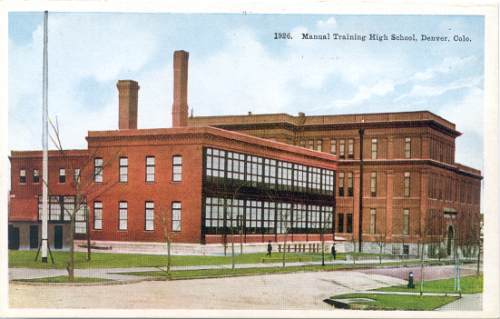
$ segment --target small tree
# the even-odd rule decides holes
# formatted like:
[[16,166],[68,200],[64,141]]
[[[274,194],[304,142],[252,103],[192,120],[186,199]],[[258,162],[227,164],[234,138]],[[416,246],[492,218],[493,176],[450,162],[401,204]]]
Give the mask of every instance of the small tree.
[[170,275],[171,261],[171,240],[170,235],[167,215],[168,213],[166,210],[162,215],[161,213],[162,219],[162,224],[164,241],[166,242],[167,246],[167,270],[166,268],[167,275]]
[[282,265],[284,269],[286,262],[287,239],[290,225],[289,224],[289,211],[284,212],[283,210],[280,210],[280,218],[281,228],[284,234],[283,250],[282,257]]
[[75,200],[72,206],[68,208],[63,202],[62,209],[63,214],[68,214],[70,221],[70,251],[66,269],[68,272],[68,277],[69,281],[74,281],[74,265],[75,261],[74,254],[75,228],[75,221],[78,214],[82,214],[86,220],[87,244],[87,261],[91,260],[90,231],[88,214],[87,201],[87,197],[95,197],[101,195],[118,182],[108,183],[99,188],[95,188],[94,177],[98,174],[102,173],[105,167],[109,167],[118,158],[120,150],[111,156],[108,161],[103,161],[100,171],[95,171],[91,168],[99,148],[96,148],[94,154],[88,154],[83,162],[79,161],[75,162],[68,153],[62,146],[58,122],[56,117],[56,122],[49,121],[53,133],[49,135],[52,142],[66,163],[64,168],[71,169],[80,169],[79,173],[74,175],[71,185],[75,194]]

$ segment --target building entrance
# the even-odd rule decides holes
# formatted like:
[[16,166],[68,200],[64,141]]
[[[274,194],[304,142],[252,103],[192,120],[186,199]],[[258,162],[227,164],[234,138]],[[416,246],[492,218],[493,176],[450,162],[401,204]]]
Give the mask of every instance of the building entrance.
[[62,249],[63,247],[63,229],[61,225],[56,225],[54,228],[54,248],[57,249]]

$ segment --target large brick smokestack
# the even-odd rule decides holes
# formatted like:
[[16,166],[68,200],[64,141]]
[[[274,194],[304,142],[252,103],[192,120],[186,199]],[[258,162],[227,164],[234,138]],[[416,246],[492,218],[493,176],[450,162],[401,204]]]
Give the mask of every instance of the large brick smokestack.
[[119,129],[137,129],[138,98],[138,92],[139,88],[138,82],[131,80],[120,80],[117,82],[117,86],[119,93]]
[[173,93],[172,120],[172,127],[182,127],[187,126],[188,110],[187,96],[188,74],[188,65],[189,53],[181,50],[182,51],[174,51],[174,58],[173,66],[174,70]]

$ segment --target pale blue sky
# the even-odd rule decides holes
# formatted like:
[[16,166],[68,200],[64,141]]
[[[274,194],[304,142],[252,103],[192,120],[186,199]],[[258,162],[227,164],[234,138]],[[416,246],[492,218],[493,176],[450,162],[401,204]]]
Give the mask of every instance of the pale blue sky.
[[[413,16],[311,15],[169,14],[49,13],[49,99],[50,117],[59,119],[65,148],[84,148],[86,130],[117,129],[117,99],[116,80],[133,79],[140,83],[139,110],[139,128],[170,127],[170,108],[172,101],[172,52],[181,48],[190,52],[189,104],[196,115],[242,114],[249,112],[284,112],[292,114],[303,111],[307,114],[329,114],[429,110],[455,123],[463,135],[457,139],[457,161],[482,170],[483,162],[483,116],[484,22],[481,16]],[[9,149],[40,149],[41,118],[42,13],[9,13]],[[301,32],[320,33],[374,33],[421,34],[451,36],[456,34],[469,36],[472,42],[340,41],[322,41],[300,40]],[[274,32],[292,32],[294,40],[273,40]]]

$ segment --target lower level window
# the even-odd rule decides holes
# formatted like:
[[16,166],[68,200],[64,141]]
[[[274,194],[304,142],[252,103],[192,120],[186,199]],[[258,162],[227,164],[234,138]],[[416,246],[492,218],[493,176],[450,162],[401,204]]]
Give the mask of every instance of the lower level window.
[[97,230],[101,230],[102,228],[103,213],[103,209],[102,202],[98,201],[94,202],[94,229]]
[[85,234],[87,229],[86,216],[86,208],[87,210],[86,204],[82,203],[76,212],[75,215],[75,233],[80,234]]
[[122,200],[119,204],[119,230],[127,230],[128,214],[128,203],[123,201]]
[[146,202],[145,205],[145,230],[149,231],[154,230],[154,202]]
[[181,204],[180,202],[173,202],[172,205],[172,231],[181,231],[181,213],[182,209]]

